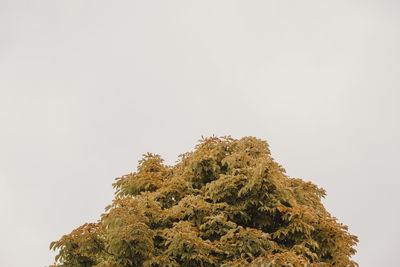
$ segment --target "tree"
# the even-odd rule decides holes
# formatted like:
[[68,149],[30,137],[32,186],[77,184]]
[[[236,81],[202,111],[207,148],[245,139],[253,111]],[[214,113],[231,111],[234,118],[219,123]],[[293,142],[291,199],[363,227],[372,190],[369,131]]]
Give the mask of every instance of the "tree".
[[272,158],[267,142],[251,137],[245,137],[239,140],[228,137],[211,137],[202,139],[193,152],[181,154],[176,166],[165,166],[160,156],[148,153],[139,162],[136,172],[117,178],[113,186],[116,190],[115,198],[102,215],[98,222],[84,224],[50,245],[51,249],[58,250],[55,266],[94,266],[98,267],[117,266],[359,266],[350,258],[356,252],[354,248],[358,241],[357,237],[348,233],[348,228],[340,223],[326,211],[320,199],[326,195],[324,190],[309,182],[289,177],[284,169]]

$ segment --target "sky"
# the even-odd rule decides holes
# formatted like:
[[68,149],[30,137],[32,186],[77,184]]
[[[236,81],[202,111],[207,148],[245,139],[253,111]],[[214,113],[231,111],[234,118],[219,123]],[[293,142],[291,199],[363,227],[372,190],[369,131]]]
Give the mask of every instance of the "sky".
[[324,203],[328,211],[349,227],[349,231],[361,239],[354,258],[362,267],[399,266],[398,258],[400,185],[399,153],[400,143],[400,2],[395,0],[277,1],[174,1],[86,1],[0,0],[0,200],[2,204],[0,224],[0,266],[47,266],[53,263],[55,253],[49,250],[49,244],[86,222],[95,222],[113,198],[112,184],[115,178],[134,171],[142,154],[149,152],[160,154],[168,164],[174,164],[179,154],[192,150],[201,136],[230,135],[235,138],[254,136],[268,141],[274,158],[286,169],[289,176],[313,182],[328,191]]

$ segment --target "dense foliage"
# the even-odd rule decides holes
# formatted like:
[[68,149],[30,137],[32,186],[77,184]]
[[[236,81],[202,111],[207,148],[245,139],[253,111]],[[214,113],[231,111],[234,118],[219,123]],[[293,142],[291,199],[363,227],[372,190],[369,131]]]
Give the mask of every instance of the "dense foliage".
[[116,197],[97,223],[87,223],[65,235],[58,241],[51,243],[50,248],[58,251],[55,266],[95,266],[99,267],[114,266],[358,266],[350,258],[355,252],[354,246],[358,243],[357,237],[348,233],[348,228],[340,223],[326,211],[320,200],[325,194],[324,190],[309,182],[288,177],[283,168],[272,159],[267,142],[251,137],[245,137],[239,140],[228,137],[209,137],[201,140],[194,151],[182,155],[175,166],[165,166],[160,156],[148,153],[140,161],[136,172],[117,178],[113,185],[116,190]]

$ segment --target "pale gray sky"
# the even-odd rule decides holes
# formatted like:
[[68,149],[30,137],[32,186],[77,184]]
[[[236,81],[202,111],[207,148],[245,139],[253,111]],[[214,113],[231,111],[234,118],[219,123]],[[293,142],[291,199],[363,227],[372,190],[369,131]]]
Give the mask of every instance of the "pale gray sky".
[[249,135],[268,140],[274,157],[287,169],[289,175],[311,181],[327,190],[326,208],[360,238],[356,259],[362,267],[398,266],[400,183],[399,155],[400,143],[399,105],[400,91],[400,1],[319,1],[99,1],[38,1],[0,0],[0,200],[3,204],[0,223],[0,266],[45,266],[53,262],[54,253],[48,250],[49,243],[84,223],[96,221],[113,197],[112,183],[115,177],[134,171],[142,154],[148,151],[161,154],[168,163],[173,163],[177,155],[192,149],[201,135],[231,135],[236,138]]

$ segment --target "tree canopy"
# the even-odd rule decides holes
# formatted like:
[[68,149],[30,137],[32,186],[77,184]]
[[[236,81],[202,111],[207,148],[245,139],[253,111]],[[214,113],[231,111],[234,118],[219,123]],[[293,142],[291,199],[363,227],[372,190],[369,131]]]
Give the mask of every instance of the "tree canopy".
[[139,161],[137,171],[117,178],[113,186],[116,190],[114,199],[97,222],[84,224],[59,240],[51,243],[50,248],[58,251],[54,266],[94,266],[98,267],[125,266],[286,266],[359,266],[352,259],[358,239],[348,232],[348,227],[340,223],[326,211],[320,199],[326,195],[324,190],[309,182],[289,177],[284,169],[272,158],[267,142],[253,137],[245,137],[238,140],[230,137],[210,137],[201,139],[193,151],[181,155],[174,166],[166,166],[159,155],[148,153]]

